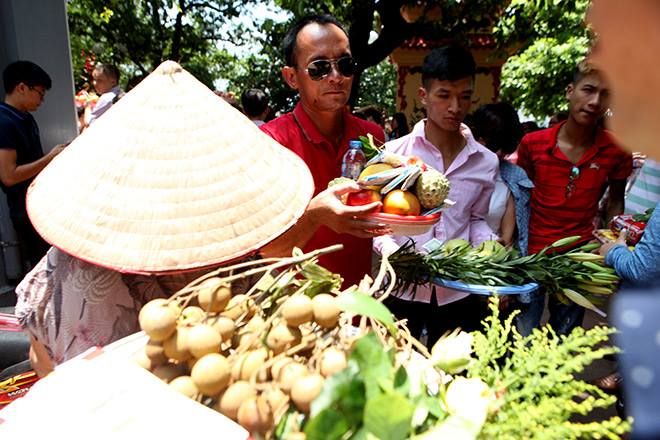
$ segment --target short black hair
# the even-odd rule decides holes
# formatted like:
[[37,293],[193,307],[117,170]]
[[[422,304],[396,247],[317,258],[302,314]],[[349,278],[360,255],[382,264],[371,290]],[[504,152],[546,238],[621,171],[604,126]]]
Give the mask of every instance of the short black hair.
[[518,117],[517,113],[513,107],[506,103],[501,102],[483,105],[475,111],[470,120],[470,128],[475,139],[484,141],[486,148],[494,152],[501,150],[505,155],[513,153],[517,148],[523,136],[523,129]]
[[531,121],[526,121],[521,124],[525,130],[525,127],[528,131],[529,132],[539,131],[541,129],[540,128],[536,122],[529,120]]
[[263,91],[255,88],[251,88],[244,91],[241,97],[241,104],[246,115],[250,117],[256,117],[262,114],[268,107],[269,96]]
[[98,70],[102,74],[109,78],[114,79],[118,82],[119,80],[119,70],[115,65],[107,63],[100,63],[95,66],[95,70]]
[[396,120],[398,125],[397,128],[397,137],[402,137],[410,132],[406,115],[402,112],[398,112],[393,115],[393,120]]
[[324,14],[322,15],[308,15],[304,16],[297,21],[287,33],[282,42],[284,58],[287,66],[295,67],[296,62],[297,50],[297,37],[300,31],[305,27],[310,24],[326,25],[331,24],[340,28],[348,38],[348,33],[343,24],[334,17],[328,14]]
[[462,47],[454,44],[438,48],[427,54],[423,61],[422,72],[422,82],[426,88],[428,80],[449,81],[456,81],[470,76],[474,81],[476,74],[476,64],[471,53]]
[[375,105],[368,105],[370,106],[362,107],[356,111],[363,113],[367,118],[371,117],[376,124],[380,125],[382,120],[382,116],[381,111],[379,107]]
[[52,86],[52,82],[50,77],[43,69],[33,62],[20,60],[9,64],[5,69],[3,73],[3,84],[6,95],[7,94],[11,93],[18,84],[23,83],[30,87],[38,86],[42,86],[49,90]]

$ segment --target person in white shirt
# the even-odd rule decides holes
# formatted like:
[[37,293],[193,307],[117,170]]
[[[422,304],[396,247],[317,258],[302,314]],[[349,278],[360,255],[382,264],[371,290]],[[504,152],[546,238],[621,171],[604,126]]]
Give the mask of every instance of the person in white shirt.
[[117,67],[111,64],[102,63],[97,65],[93,72],[93,84],[97,93],[100,97],[93,109],[87,124],[91,124],[111,107],[116,97],[122,93],[118,83],[119,81],[119,71]]

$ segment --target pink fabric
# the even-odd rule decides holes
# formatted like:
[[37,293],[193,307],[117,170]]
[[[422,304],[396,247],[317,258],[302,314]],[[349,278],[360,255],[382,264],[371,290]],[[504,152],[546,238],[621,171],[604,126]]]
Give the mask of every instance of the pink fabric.
[[44,344],[51,359],[57,365],[95,346],[103,346],[139,331],[138,314],[143,305],[154,298],[167,298],[206,271],[202,271],[180,274],[152,276],[124,274],[81,261],[55,248],[51,248],[47,254],[16,288],[18,299],[15,312],[24,331]]
[[[457,238],[462,238],[476,245],[486,240],[498,238],[488,226],[485,220],[499,167],[499,162],[497,156],[477,142],[467,126],[462,125],[461,130],[468,143],[452,163],[448,170],[444,170],[442,156],[439,150],[426,140],[424,130],[426,119],[417,123],[410,134],[386,144],[386,149],[401,155],[416,155],[429,165],[445,175],[451,184],[448,198],[456,203],[442,212],[441,220],[427,233],[411,237],[399,236],[382,236],[374,239],[374,248],[380,254],[394,252],[412,238],[415,242],[415,250],[426,252],[422,246],[434,238],[441,242]],[[440,288],[435,288],[439,305],[450,303],[467,296],[466,293]],[[414,301],[430,302],[431,289],[424,287],[416,290]],[[396,293],[400,299],[412,299],[411,292]]]

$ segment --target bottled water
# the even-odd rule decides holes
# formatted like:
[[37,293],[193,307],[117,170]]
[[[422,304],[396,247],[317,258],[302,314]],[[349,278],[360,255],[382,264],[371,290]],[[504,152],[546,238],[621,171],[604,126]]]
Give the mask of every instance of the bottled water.
[[366,158],[362,150],[362,144],[359,140],[350,141],[350,147],[343,157],[341,175],[350,178],[354,180],[358,180],[360,174],[366,163]]

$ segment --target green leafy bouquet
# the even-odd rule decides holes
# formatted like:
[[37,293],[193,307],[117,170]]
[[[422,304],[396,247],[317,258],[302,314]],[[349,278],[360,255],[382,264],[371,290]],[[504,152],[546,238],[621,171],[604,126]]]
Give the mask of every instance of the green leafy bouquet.
[[[493,313],[486,321],[485,331],[468,334],[456,331],[440,340],[433,348],[430,358],[406,362],[405,355],[383,347],[373,333],[366,334],[354,344],[346,369],[329,377],[319,397],[313,402],[309,419],[303,427],[307,440],[363,439],[367,440],[494,439],[539,439],[618,438],[630,430],[630,423],[615,417],[596,423],[571,422],[571,417],[576,414],[587,414],[595,408],[606,408],[616,400],[594,386],[575,379],[574,375],[593,361],[617,350],[613,348],[591,348],[606,339],[614,330],[602,327],[589,330],[578,329],[567,336],[557,337],[551,329],[538,330],[523,339],[511,326],[512,317],[501,323],[496,300],[490,306]],[[291,422],[284,418],[282,427]],[[293,410],[287,416],[296,417]]]
[[500,286],[519,286],[530,283],[537,283],[544,286],[548,294],[555,296],[566,305],[570,300],[603,315],[596,307],[604,303],[598,295],[607,295],[616,290],[619,279],[614,270],[604,265],[602,256],[590,253],[601,244],[586,244],[568,252],[560,253],[556,251],[572,245],[581,240],[579,235],[559,240],[535,254],[520,258],[516,249],[506,248],[496,243],[500,247],[488,249],[481,246],[472,249],[470,242],[465,241],[452,247],[449,242],[429,253],[415,251],[412,240],[387,258],[397,274],[397,289],[403,291],[434,282],[438,279],[463,282],[468,284],[489,286],[495,293]]

